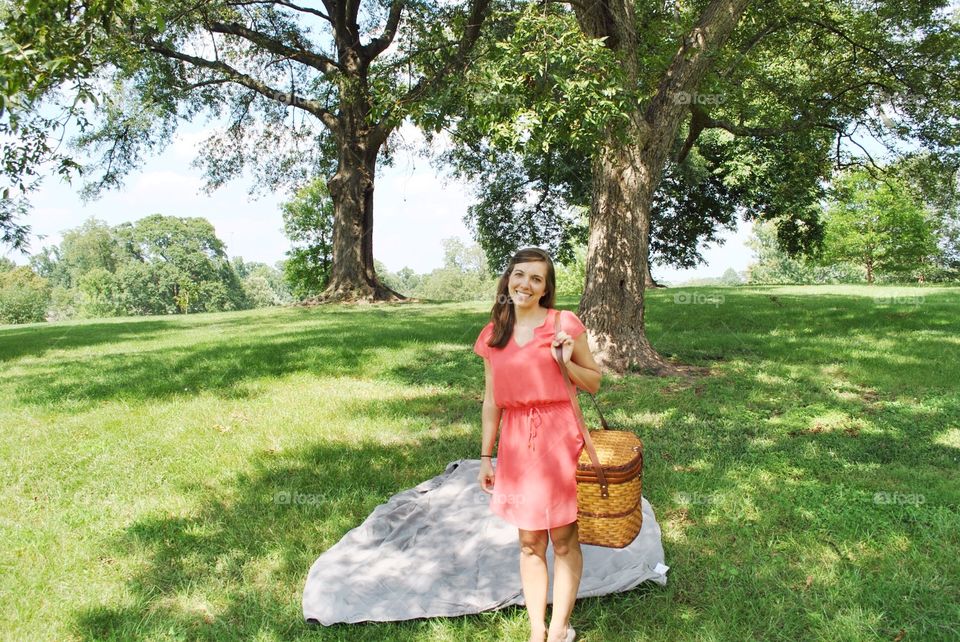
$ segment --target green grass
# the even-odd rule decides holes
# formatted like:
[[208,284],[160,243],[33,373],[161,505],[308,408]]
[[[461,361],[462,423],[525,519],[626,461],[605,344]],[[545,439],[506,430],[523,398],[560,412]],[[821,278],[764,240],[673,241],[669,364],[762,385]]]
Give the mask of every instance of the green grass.
[[[448,461],[476,456],[480,435],[481,362],[469,349],[487,317],[486,303],[309,309],[291,308],[170,318],[123,319],[0,327],[0,631],[9,640],[127,639],[172,640],[526,640],[526,616],[522,607],[460,618],[310,628],[303,623],[299,599],[311,562],[390,496],[440,473]],[[640,433],[646,444],[645,493],[657,513],[670,570],[668,586],[645,585],[628,593],[578,601],[572,621],[584,642],[630,640],[894,640],[956,640],[960,632],[960,288],[823,287],[664,290],[648,294],[647,325],[652,344],[673,360],[710,367],[711,375],[692,381],[641,376],[605,380],[599,398],[612,425]],[[321,495],[320,503],[283,504],[274,500],[282,491]],[[676,303],[677,295],[723,295],[709,303]]]

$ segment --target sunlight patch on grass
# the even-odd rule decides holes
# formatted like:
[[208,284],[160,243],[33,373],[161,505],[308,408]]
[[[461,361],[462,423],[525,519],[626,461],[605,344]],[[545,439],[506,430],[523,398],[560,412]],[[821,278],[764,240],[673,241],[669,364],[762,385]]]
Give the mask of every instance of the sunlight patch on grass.
[[951,428],[936,436],[933,443],[957,449],[960,449],[960,428]]
[[[658,429],[663,427],[665,423],[672,420],[675,415],[673,409],[661,412],[647,411],[627,415],[628,421],[632,424],[643,427],[645,429]],[[609,413],[605,413],[609,424],[610,421]],[[596,423],[599,428],[599,419]],[[584,407],[582,401],[580,406]]]
[[198,594],[194,591],[188,591],[157,599],[149,608],[150,614],[181,613],[191,619],[198,619],[208,624],[212,624],[216,618],[216,609],[206,598],[203,594]]

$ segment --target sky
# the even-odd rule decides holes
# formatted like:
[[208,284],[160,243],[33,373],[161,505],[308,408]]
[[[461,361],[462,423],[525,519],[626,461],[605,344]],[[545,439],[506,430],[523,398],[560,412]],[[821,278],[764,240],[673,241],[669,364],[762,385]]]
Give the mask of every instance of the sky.
[[[107,192],[96,201],[85,203],[79,198],[79,183],[69,184],[49,175],[32,198],[33,210],[18,222],[31,226],[29,253],[37,253],[43,246],[58,245],[64,232],[93,217],[111,225],[137,220],[153,213],[183,217],[204,217],[213,224],[229,255],[272,265],[283,258],[290,245],[282,231],[281,203],[287,198],[285,193],[252,198],[247,194],[251,183],[249,176],[234,181],[208,195],[202,191],[203,180],[200,169],[191,167],[198,143],[207,136],[205,128],[184,128],[161,154],[151,157],[142,168],[128,176],[121,189]],[[405,266],[423,274],[443,265],[442,239],[458,237],[467,245],[475,242],[462,219],[473,200],[470,185],[448,178],[425,158],[403,151],[397,153],[393,167],[383,168],[377,175],[374,200],[374,256],[395,273]],[[728,268],[745,271],[753,253],[743,244],[750,235],[750,223],[741,222],[736,232],[724,232],[724,245],[712,244],[701,249],[707,264],[685,271],[653,265],[654,278],[671,285],[688,279],[719,276]],[[18,264],[26,264],[29,256],[7,250],[4,255]],[[418,135],[408,129],[403,133],[407,139]]]

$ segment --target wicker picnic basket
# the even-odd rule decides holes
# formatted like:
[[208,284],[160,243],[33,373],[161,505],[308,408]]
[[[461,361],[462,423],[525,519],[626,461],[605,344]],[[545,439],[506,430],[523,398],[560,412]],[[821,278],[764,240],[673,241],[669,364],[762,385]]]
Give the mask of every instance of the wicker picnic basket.
[[[591,395],[601,421],[602,429],[587,431],[577,397],[577,392],[570,379],[562,357],[562,348],[557,346],[556,355],[585,444],[579,458],[577,471],[578,537],[580,543],[615,548],[624,548],[635,539],[642,526],[642,482],[643,442],[632,432],[609,429],[595,398]],[[559,332],[559,314],[555,318],[555,329]]]

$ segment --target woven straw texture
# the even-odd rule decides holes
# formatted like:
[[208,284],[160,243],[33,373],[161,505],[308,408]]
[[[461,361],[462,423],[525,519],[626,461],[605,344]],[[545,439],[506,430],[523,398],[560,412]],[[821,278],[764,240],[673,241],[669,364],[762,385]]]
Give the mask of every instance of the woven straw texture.
[[637,436],[626,431],[594,430],[590,435],[608,483],[608,497],[602,497],[600,485],[585,448],[578,461],[577,488],[579,542],[583,544],[620,548],[627,546],[632,542],[642,527],[642,514],[641,505],[643,444]]

